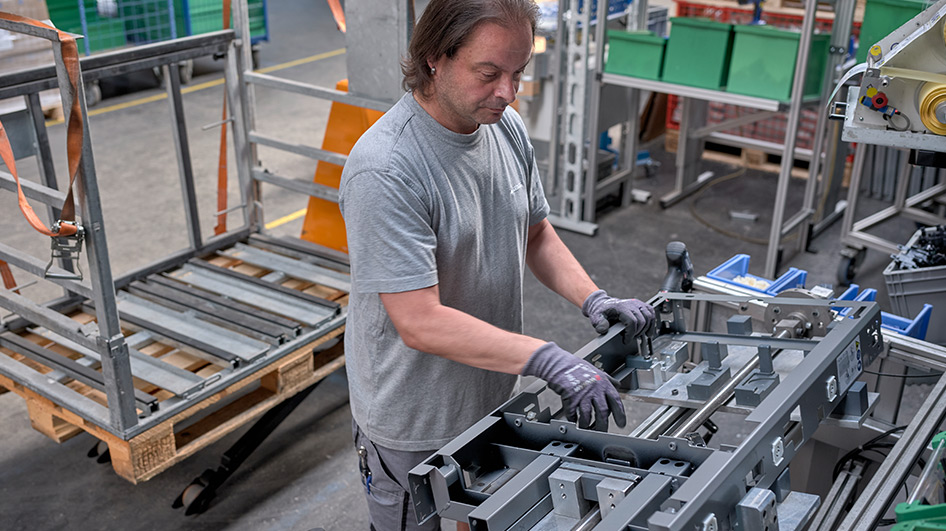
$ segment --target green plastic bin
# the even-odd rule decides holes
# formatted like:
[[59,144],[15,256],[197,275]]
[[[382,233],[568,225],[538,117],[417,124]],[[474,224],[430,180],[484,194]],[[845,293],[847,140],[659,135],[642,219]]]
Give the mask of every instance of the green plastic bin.
[[[739,25],[734,27],[735,34],[727,88],[728,92],[783,101],[790,101],[795,67],[801,35],[797,32],[763,25]],[[814,34],[812,38],[803,93],[805,97],[817,97],[821,91],[830,45],[830,34]]]
[[649,31],[640,31],[632,32],[613,30],[608,30],[608,55],[604,70],[609,73],[655,80],[660,80],[666,39]]
[[927,4],[924,0],[867,0],[856,57],[858,63],[866,61],[869,49],[875,44],[918,14],[923,11]]
[[700,18],[674,17],[671,21],[671,33],[666,48],[662,77],[665,82],[718,90],[723,88],[726,84],[728,73],[733,36],[732,25]]

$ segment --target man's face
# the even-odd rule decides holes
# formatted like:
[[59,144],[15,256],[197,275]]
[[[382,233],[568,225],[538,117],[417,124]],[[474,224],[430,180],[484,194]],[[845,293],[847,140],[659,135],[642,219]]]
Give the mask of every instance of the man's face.
[[499,121],[506,106],[515,101],[522,72],[531,58],[533,41],[531,27],[524,25],[509,28],[487,22],[479,25],[464,46],[451,58],[443,56],[430,63],[436,70],[433,76],[432,95],[427,102],[431,115],[447,128],[460,133],[471,133],[481,124],[491,124]]

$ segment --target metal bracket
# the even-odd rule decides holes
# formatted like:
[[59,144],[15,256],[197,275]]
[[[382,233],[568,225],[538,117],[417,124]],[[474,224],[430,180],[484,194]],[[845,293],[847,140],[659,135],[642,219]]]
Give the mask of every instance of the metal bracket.
[[[44,278],[68,280],[82,280],[82,276],[79,260],[84,239],[84,228],[80,225],[74,222],[59,220],[52,227],[52,231],[58,233],[62,224],[67,224],[75,226],[77,231],[74,235],[68,236],[55,236],[51,238],[51,257],[44,270]],[[51,273],[49,271],[56,259],[70,260],[75,273],[71,274]]]

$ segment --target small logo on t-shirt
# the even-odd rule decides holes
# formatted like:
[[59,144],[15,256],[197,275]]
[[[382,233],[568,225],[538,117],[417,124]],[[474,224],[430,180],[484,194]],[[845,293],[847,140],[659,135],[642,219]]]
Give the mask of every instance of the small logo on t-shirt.
[[519,190],[523,188],[523,184],[521,183],[517,183],[512,189],[510,193],[512,194]]

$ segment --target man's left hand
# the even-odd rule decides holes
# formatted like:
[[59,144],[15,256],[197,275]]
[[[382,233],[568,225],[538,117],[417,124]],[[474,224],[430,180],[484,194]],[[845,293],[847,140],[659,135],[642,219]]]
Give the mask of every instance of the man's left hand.
[[596,331],[600,334],[606,333],[612,324],[620,322],[626,325],[629,332],[636,336],[645,332],[649,333],[655,324],[656,315],[653,307],[637,299],[619,299],[608,296],[604,290],[597,290],[587,297],[582,306],[582,313],[589,318]]

